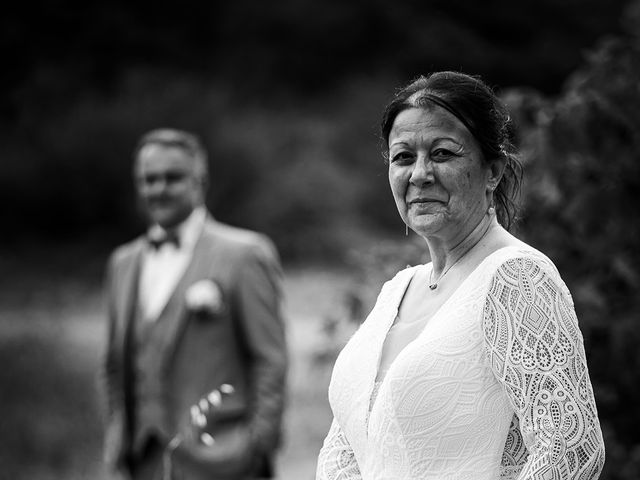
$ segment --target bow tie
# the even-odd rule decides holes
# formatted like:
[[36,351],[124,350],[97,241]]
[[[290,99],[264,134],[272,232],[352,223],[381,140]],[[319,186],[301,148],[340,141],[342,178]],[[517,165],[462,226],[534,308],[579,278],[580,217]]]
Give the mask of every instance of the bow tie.
[[177,248],[179,248],[180,244],[180,239],[175,231],[168,231],[164,232],[162,236],[154,236],[156,237],[149,236],[147,240],[150,246],[156,250],[159,250],[163,245],[167,244],[171,244]]

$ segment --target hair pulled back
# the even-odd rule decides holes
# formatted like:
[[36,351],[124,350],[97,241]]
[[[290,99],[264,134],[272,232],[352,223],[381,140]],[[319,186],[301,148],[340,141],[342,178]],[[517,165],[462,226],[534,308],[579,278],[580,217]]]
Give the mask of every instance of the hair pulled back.
[[490,87],[478,77],[458,72],[442,71],[419,77],[398,91],[386,107],[383,114],[381,125],[382,139],[384,143],[385,157],[387,156],[389,136],[395,119],[400,112],[412,108],[430,108],[437,105],[447,110],[461,121],[471,133],[479,144],[485,164],[490,164],[500,158],[506,159],[506,166],[502,177],[494,192],[495,207],[498,220],[507,230],[516,222],[518,210],[517,200],[519,195],[522,178],[522,167],[517,157],[513,141],[513,127],[511,119],[504,105]]

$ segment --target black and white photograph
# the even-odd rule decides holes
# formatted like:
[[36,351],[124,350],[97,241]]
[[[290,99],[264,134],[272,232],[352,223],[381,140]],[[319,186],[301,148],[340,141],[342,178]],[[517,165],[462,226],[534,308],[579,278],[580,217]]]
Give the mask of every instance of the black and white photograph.
[[0,363],[0,480],[640,480],[640,173],[640,0],[492,0],[484,3],[458,0],[260,0],[159,2],[41,1],[5,5],[0,20],[1,81],[0,127]]

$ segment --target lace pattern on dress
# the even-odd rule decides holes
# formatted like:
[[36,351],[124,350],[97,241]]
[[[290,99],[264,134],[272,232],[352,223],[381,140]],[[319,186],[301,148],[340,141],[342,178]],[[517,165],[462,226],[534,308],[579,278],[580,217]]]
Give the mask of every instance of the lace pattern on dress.
[[550,263],[529,258],[514,258],[501,265],[492,281],[484,309],[484,333],[491,367],[498,380],[502,383],[516,413],[505,447],[502,463],[501,478],[513,478],[518,471],[521,479],[566,479],[570,478],[591,479],[597,478],[604,464],[604,448],[593,393],[588,374],[583,342],[570,294]]
[[505,444],[500,470],[500,480],[510,480],[516,478],[522,469],[528,457],[528,452],[523,440],[517,415],[514,414],[509,430]]
[[[358,356],[360,360],[357,364],[351,364],[351,373],[362,383],[358,384],[340,382],[334,377],[342,370],[335,366],[329,391],[329,398],[333,409],[335,405],[350,405],[352,409],[335,411],[332,424],[319,454],[316,475],[318,480],[358,480],[362,478],[359,465],[350,441],[359,444],[367,442],[363,435],[348,439],[345,433],[349,426],[354,431],[353,425],[367,426],[370,409],[378,392],[374,385],[375,373],[369,366],[378,365],[384,335],[380,335],[380,326],[386,332],[396,315],[400,298],[413,275],[414,267],[402,270],[383,285],[375,304],[367,319],[353,336],[359,338],[370,347],[364,351],[359,351]],[[336,365],[340,365],[340,358],[349,355],[351,349],[356,348],[351,340],[345,347],[336,361]],[[371,319],[385,319],[385,324],[380,325]],[[362,387],[370,384],[371,391]],[[367,408],[354,408],[354,405],[359,405]]]
[[340,428],[336,420],[334,419],[331,426],[319,455],[317,465],[316,478],[327,480],[358,480],[362,478],[353,452],[344,434]]
[[329,397],[335,419],[318,457],[317,480],[468,480],[596,479],[604,464],[604,449],[593,393],[589,379],[583,344],[570,294],[550,260],[533,249],[507,247],[493,254],[430,322],[428,329],[399,355],[381,385],[375,386],[376,373],[385,337],[397,313],[402,294],[413,272],[404,270],[384,286],[372,312],[338,357],[329,389]]

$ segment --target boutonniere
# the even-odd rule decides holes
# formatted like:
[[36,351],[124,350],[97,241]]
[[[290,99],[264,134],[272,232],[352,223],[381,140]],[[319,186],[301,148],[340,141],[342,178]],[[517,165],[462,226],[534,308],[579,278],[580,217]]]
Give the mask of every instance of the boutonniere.
[[218,284],[211,280],[205,279],[192,284],[187,290],[185,296],[186,307],[190,310],[196,312],[203,312],[213,314],[221,313],[225,307],[222,291]]

